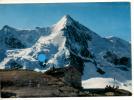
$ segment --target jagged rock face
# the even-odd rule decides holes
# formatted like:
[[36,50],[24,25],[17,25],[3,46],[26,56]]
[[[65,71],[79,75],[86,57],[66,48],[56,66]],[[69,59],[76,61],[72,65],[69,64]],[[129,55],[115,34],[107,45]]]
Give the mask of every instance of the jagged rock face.
[[7,49],[8,47],[8,49],[19,48],[24,48],[25,47],[24,44],[20,43],[22,42],[16,38],[13,33],[15,32],[15,29],[8,27],[10,26],[5,25],[2,29],[1,31],[0,29],[0,33],[1,39],[0,37],[1,45],[2,47],[3,45],[3,49]]
[[71,53],[69,57],[70,65],[75,66],[76,69],[82,74],[83,74],[84,65],[84,61],[79,57],[76,56],[72,54]]
[[13,49],[17,48],[18,49],[31,47],[32,45],[36,43],[36,42],[39,38],[41,35],[45,35],[49,34],[49,28],[40,28],[38,27],[34,30],[18,30],[7,25],[5,25],[0,31],[0,38],[1,36],[0,41],[0,45],[1,45],[3,49]]
[[105,59],[109,62],[116,65],[119,64],[119,59],[117,55],[109,51],[108,50],[104,56],[103,55],[104,59]]
[[23,68],[23,66],[19,64],[15,61],[14,60],[11,60],[6,64],[10,64],[10,67],[5,69],[10,69],[8,70],[12,69],[10,70],[15,69],[19,69]]
[[21,48],[19,49],[24,48],[25,48],[25,45],[22,44],[21,41],[20,41],[17,39],[13,37],[8,38],[7,36],[5,39],[5,44],[10,48]]
[[[67,48],[68,48],[72,49],[70,50],[77,54],[80,53],[80,55],[84,56],[88,56],[89,52],[87,48],[88,48],[88,42],[91,41],[91,37],[89,33],[88,29],[87,29],[83,26],[78,23],[78,22],[73,21],[71,24],[72,25],[68,25],[63,29],[64,33],[65,34],[67,39],[66,40],[66,44],[65,44]],[[83,52],[82,50],[84,50],[85,53],[86,51],[86,54],[82,53]]]
[[104,59],[105,59],[109,62],[114,64],[115,65],[124,65],[128,67],[132,66],[131,65],[131,62],[129,57],[122,57],[120,58],[115,54],[109,51],[108,50],[104,56],[103,55]]
[[73,52],[70,52],[69,59],[68,59],[70,63],[70,65],[75,66],[76,66],[76,67],[82,74],[83,70],[83,65],[84,63],[81,57],[75,55],[79,55],[85,57],[89,57],[90,55],[90,51],[88,49],[88,42],[92,41],[91,40],[91,38],[90,33],[88,29],[72,19],[71,17],[67,15],[66,17],[65,15],[67,22],[65,23],[66,25],[62,30],[65,36],[66,36],[66,40],[65,44],[66,48],[70,50],[71,51]]

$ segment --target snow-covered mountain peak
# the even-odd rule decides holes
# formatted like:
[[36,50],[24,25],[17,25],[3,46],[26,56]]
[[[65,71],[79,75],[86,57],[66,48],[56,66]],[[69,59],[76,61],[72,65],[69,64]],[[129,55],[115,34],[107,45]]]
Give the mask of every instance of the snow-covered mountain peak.
[[53,26],[53,30],[55,31],[59,31],[66,27],[67,26],[73,25],[71,24],[76,21],[68,15],[66,15],[64,16],[54,25]]
[[65,25],[69,25],[75,20],[68,15],[66,15],[62,17],[62,19],[57,23],[67,24]]
[[[20,68],[33,70],[38,71],[36,70],[41,71],[43,72],[54,66],[55,68],[61,67],[70,66],[68,65],[75,66],[82,74],[83,72],[82,80],[87,80],[91,78],[98,77],[108,78],[112,78],[116,76],[117,80],[122,82],[126,80],[130,80],[131,78],[131,46],[128,42],[116,37],[112,37],[104,38],[100,36],[77,21],[72,18],[68,15],[65,15],[56,24],[50,27],[36,27],[35,30],[19,30],[6,25],[0,31],[0,43],[2,50],[0,50],[0,69],[9,69]],[[38,60],[38,56],[42,53],[46,54],[46,60],[43,64]]]
[[67,19],[65,20],[69,22],[70,20],[70,22],[75,20],[69,15],[66,15],[62,17],[65,19]]

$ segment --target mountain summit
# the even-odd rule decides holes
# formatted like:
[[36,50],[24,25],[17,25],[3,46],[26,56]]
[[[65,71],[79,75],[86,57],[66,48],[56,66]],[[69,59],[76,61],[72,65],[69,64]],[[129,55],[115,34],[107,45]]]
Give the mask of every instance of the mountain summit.
[[74,20],[68,15],[63,16],[62,19],[57,23],[63,23],[67,25],[72,23]]
[[68,15],[63,16],[54,26],[56,31],[57,29],[58,31],[62,29],[67,26],[71,25],[76,22],[75,20]]
[[[94,32],[83,25],[76,21],[68,15],[65,15],[61,20],[52,26],[51,27],[43,28],[37,28],[34,30],[17,30],[11,31],[9,30],[10,35],[5,35],[5,34],[1,29],[0,32],[0,36],[2,37],[0,40],[0,44],[1,48],[3,48],[0,52],[1,57],[0,58],[0,68],[3,69],[20,69],[18,68],[26,69],[43,72],[48,70],[52,67],[59,68],[63,68],[69,66],[73,66],[82,74],[82,78],[84,86],[82,87],[88,87],[93,85],[91,84],[87,86],[87,84],[92,83],[93,80],[97,82],[96,77],[100,79],[106,84],[105,82],[112,84],[114,78],[116,78],[118,84],[122,85],[121,84],[128,81],[131,80],[131,53],[130,44],[123,40],[112,38],[104,38],[100,36]],[[39,54],[43,54],[42,53],[46,55],[46,60],[42,65],[38,59]],[[124,86],[121,87],[124,88]],[[21,48],[20,46],[21,43]]]

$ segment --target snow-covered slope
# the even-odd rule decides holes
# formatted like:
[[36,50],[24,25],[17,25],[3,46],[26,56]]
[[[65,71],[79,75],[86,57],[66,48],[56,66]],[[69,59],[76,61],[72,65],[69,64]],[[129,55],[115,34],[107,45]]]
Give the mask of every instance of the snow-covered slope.
[[[92,87],[92,82],[93,82],[92,78],[102,78],[105,80],[107,80],[106,84],[109,83],[109,79],[111,80],[115,79],[120,83],[124,83],[130,80],[131,80],[131,48],[130,43],[121,39],[114,37],[103,38],[94,32],[82,25],[78,22],[73,19],[68,15],[66,15],[57,23],[50,27],[46,28],[40,28],[38,27],[34,30],[19,30],[6,26],[0,31],[0,34],[1,48],[5,48],[4,49],[0,51],[1,58],[0,59],[0,68],[5,69],[11,68],[15,66],[20,67],[24,69],[28,69],[37,71],[41,71],[43,72],[54,66],[57,67],[64,67],[68,65],[71,65],[77,68],[82,73],[83,87]],[[47,59],[43,66],[41,65],[37,58],[40,53],[44,53],[46,55]],[[4,42],[8,37],[10,41],[9,43]],[[16,46],[14,48],[14,45],[18,45]],[[18,46],[23,45],[20,47]],[[13,39],[11,38],[14,37]]]
[[126,82],[121,82],[117,80],[112,79],[114,78],[109,78],[95,77],[96,78],[91,78],[87,80],[83,81],[82,82],[83,87],[86,88],[104,88],[107,86],[105,85],[115,86],[113,87],[119,86],[120,89],[124,89],[129,91],[132,92],[132,81],[130,80],[124,81]]
[[[9,58],[17,60],[17,62],[24,66],[24,63],[26,63],[21,60],[27,58],[28,62],[29,60],[29,64],[31,63],[31,59],[33,59],[37,62],[38,62],[37,55],[41,53],[45,53],[47,56],[48,61],[47,61],[45,69],[50,66],[54,65],[57,67],[61,67],[65,66],[65,65],[70,62],[66,61],[66,60],[69,55],[70,51],[71,52],[77,56],[81,57],[83,59],[90,59],[81,55],[83,54],[80,54],[80,50],[82,47],[87,50],[89,38],[89,30],[77,22],[73,20],[70,16],[64,16],[59,22],[51,27],[50,28],[50,34],[46,36],[41,35],[37,42],[31,47],[30,48],[14,50],[7,50],[6,52],[6,56],[1,64],[1,66],[6,67],[5,65],[9,66],[8,65],[7,62],[4,62]],[[30,69],[33,69],[33,66],[31,66],[32,68]],[[41,68],[37,66],[35,66],[38,68]],[[29,66],[31,65],[26,65]],[[48,34],[47,32],[46,34]],[[10,67],[10,64],[9,65]]]
[[[1,44],[0,42],[2,48],[4,49],[4,48],[8,49],[21,48],[31,47],[39,38],[40,36],[49,34],[49,28],[43,28],[37,27],[33,30],[19,30],[14,28],[7,25],[5,25],[0,31],[0,38],[1,36],[0,40]],[[11,41],[12,43],[12,44],[10,43]]]
[[82,77],[82,86],[85,88],[105,88],[106,85],[117,86],[118,86],[123,89],[125,89],[129,91],[132,91],[131,85],[132,87],[131,81],[132,83],[131,78],[131,68],[128,68],[128,70],[123,70],[119,68],[126,68],[126,66],[119,65],[113,66],[115,65],[111,66],[105,66],[101,67],[99,66],[97,67],[102,69],[100,70],[102,70],[106,73],[104,74],[102,74],[98,73],[96,68],[95,65],[89,62],[86,62],[84,68],[84,73]]

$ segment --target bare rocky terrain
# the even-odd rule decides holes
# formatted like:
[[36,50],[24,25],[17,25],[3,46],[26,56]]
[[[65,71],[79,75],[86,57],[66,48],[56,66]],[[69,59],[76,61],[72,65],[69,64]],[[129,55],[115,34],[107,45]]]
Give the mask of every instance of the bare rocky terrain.
[[1,91],[1,97],[4,98],[10,98],[26,97],[24,98],[31,97],[68,97],[85,96],[129,96],[133,95],[129,92],[124,90],[118,89],[114,90],[98,89],[89,89],[77,88],[70,85],[66,84],[63,77],[64,77],[64,73],[56,71],[56,74],[49,72],[43,73],[31,71],[25,70],[0,70],[0,74],[1,88],[0,93]]

